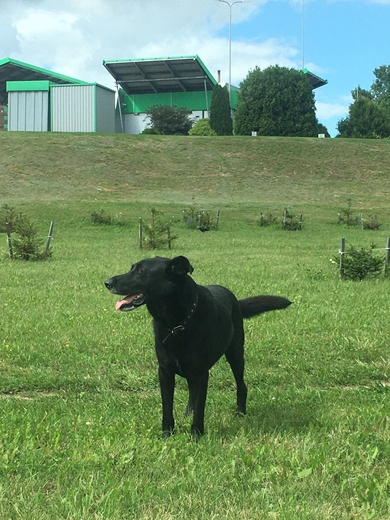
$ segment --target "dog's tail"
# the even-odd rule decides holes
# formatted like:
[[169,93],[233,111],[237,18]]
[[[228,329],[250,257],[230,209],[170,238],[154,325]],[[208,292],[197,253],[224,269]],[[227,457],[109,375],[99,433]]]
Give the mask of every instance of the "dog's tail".
[[251,297],[239,300],[239,303],[241,310],[243,318],[249,318],[268,311],[280,309],[283,309],[289,306],[292,302],[286,298],[278,296],[266,295],[261,295],[259,296]]

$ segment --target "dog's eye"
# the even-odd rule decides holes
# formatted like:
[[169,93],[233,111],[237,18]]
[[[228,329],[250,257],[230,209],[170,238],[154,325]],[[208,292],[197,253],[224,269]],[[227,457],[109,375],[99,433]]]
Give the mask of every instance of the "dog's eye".
[[142,274],[142,268],[138,266],[138,267],[135,268],[136,275],[137,274],[139,275]]

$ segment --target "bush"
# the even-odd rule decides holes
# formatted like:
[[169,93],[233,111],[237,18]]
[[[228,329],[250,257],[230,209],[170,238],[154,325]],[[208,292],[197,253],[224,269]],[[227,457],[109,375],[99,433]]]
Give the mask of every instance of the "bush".
[[377,215],[369,215],[369,219],[366,219],[368,220],[362,218],[362,225],[363,229],[374,230],[379,230],[379,229],[381,225],[378,220]]
[[48,258],[51,254],[51,250],[41,252],[40,248],[43,246],[43,240],[38,237],[36,228],[25,215],[21,214],[15,221],[13,230],[16,236],[12,239],[13,257],[15,259],[30,260],[39,260]]
[[189,132],[190,137],[191,136],[215,136],[218,134],[211,128],[210,124],[210,120],[208,119],[201,119],[196,122],[196,123],[191,129]]
[[298,216],[291,214],[285,207],[285,210],[282,225],[283,225],[283,229],[290,230],[294,231],[303,229],[302,228],[302,215]]
[[[363,247],[357,248],[350,246],[345,252],[342,259],[342,275],[344,279],[359,281],[368,278],[374,278],[380,275],[383,269],[384,264],[384,260],[378,257],[375,257],[373,252],[376,246],[372,243],[369,249]],[[339,257],[334,257],[333,263],[337,264],[339,260]]]
[[141,133],[144,135],[160,135],[160,131],[159,133],[155,128],[145,128]]
[[269,213],[265,215],[262,213],[260,214],[259,223],[260,227],[267,227],[275,225],[278,223],[278,218],[275,216],[270,212],[271,213]]
[[279,218],[272,214],[271,212],[265,215],[262,213],[260,213],[260,217],[258,223],[260,227],[265,227],[276,226],[281,223],[282,229],[286,230],[290,230],[294,231],[302,229],[302,213],[299,217],[291,213],[285,208],[283,215],[283,218],[280,222]]
[[111,225],[113,222],[113,217],[108,214],[103,210],[99,211],[101,212],[92,212],[90,217],[93,224],[102,225]]
[[188,228],[198,229],[202,231],[209,231],[210,229],[217,230],[218,228],[218,217],[214,220],[211,215],[211,212],[207,210],[202,210],[198,208],[193,200],[191,206],[187,209],[183,209],[183,219],[185,223]]
[[193,124],[193,120],[190,118],[192,111],[183,107],[159,105],[152,105],[147,113],[150,118],[150,126],[158,133],[165,135],[187,135]]

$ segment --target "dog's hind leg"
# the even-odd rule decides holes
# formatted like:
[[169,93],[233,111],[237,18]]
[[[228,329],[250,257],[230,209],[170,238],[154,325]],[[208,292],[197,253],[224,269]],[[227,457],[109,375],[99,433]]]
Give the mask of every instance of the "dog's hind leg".
[[159,378],[162,402],[162,425],[163,437],[168,437],[174,433],[173,401],[174,394],[175,378],[174,373],[169,372],[160,367],[159,370]]
[[225,353],[226,358],[230,365],[236,382],[237,390],[237,402],[236,415],[242,415],[246,414],[247,388],[244,381],[244,333],[242,324],[241,322],[236,324],[234,337]]

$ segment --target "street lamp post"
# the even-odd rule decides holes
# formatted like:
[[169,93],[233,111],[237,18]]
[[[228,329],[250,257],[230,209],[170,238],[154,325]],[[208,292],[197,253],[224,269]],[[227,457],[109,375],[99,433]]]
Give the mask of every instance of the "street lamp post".
[[230,109],[231,107],[231,65],[232,61],[231,56],[232,32],[232,9],[233,5],[240,3],[245,3],[241,0],[237,0],[232,2],[230,2],[226,0],[219,0],[219,2],[226,3],[229,7],[230,14],[229,21],[229,80],[228,89],[229,97]]

